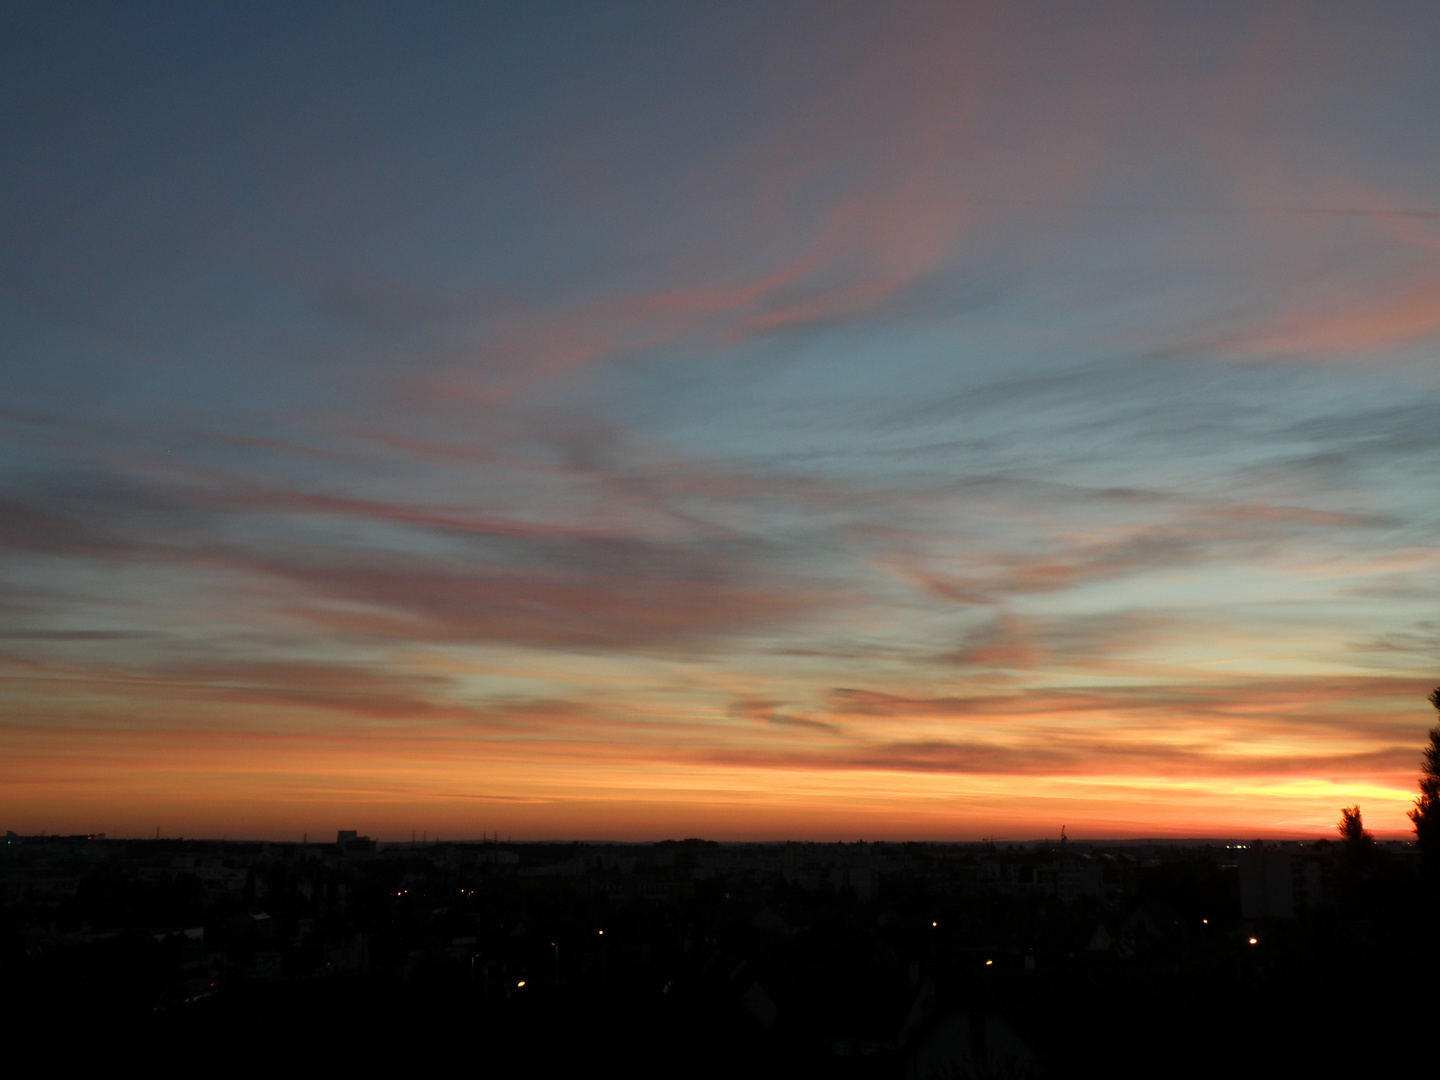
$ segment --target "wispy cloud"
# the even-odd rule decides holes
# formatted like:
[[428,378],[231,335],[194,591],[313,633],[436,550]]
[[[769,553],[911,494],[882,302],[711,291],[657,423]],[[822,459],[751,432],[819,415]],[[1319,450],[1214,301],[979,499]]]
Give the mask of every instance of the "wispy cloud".
[[[392,825],[418,806],[445,807],[447,826],[513,811],[555,828],[614,820],[636,835],[684,812],[695,830],[823,828],[870,814],[948,834],[1036,818],[1034,789],[1112,829],[1193,822],[1201,809],[1311,822],[1363,794],[1387,829],[1403,823],[1435,637],[1434,364],[1440,321],[1432,69],[1440,23],[1298,8],[1100,12],[902,5],[894,11],[801,9],[575,13],[568,37],[543,20],[433,17],[446,31],[421,34],[401,14],[342,38],[301,19],[286,47],[238,33],[223,64],[176,68],[204,15],[168,21],[164,33],[98,34],[80,65],[71,37],[20,31],[0,43],[0,65],[23,98],[0,180],[0,365],[7,396],[0,418],[0,774],[13,809],[126,806],[141,824],[188,799],[272,825],[293,807],[371,808]],[[180,110],[156,128],[155,86]]]

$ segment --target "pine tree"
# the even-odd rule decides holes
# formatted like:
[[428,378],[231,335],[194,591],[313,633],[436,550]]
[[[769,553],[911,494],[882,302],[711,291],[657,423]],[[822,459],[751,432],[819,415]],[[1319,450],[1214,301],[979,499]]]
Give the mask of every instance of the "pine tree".
[[[1425,748],[1419,783],[1420,794],[1409,814],[1424,861],[1433,868],[1440,862],[1440,723],[1429,730],[1429,745]],[[1428,701],[1440,711],[1440,686],[1429,695]]]
[[1362,850],[1366,845],[1373,843],[1373,836],[1364,828],[1359,805],[1342,809],[1342,816],[1338,829],[1342,839],[1348,849]]

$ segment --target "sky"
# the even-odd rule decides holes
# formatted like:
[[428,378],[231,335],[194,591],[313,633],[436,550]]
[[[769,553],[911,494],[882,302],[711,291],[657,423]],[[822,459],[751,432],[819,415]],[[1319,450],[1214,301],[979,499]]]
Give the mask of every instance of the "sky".
[[3,4],[0,13],[0,828],[291,839],[353,827],[378,838],[857,839],[1323,835],[1356,802],[1377,835],[1406,835],[1440,653],[1440,10],[1429,4],[1004,4]]

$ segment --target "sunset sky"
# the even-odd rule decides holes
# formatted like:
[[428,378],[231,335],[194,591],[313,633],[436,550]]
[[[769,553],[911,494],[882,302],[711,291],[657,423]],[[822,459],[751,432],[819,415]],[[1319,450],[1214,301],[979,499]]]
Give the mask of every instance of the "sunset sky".
[[1321,835],[1355,802],[1377,834],[1405,835],[1440,661],[1440,15],[1436,5],[346,4],[4,4],[0,25],[0,829],[291,839],[352,827],[374,836],[661,839],[908,838]]

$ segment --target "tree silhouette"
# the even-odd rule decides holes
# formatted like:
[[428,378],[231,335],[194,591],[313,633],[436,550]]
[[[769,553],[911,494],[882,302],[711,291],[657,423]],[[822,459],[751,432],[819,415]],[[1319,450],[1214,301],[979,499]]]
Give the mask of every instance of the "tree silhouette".
[[[1422,860],[1432,874],[1440,860],[1440,722],[1429,730],[1429,745],[1425,748],[1419,783],[1420,793],[1409,813],[1422,855]],[[1440,686],[1429,694],[1428,701],[1440,711]]]
[[1382,854],[1372,835],[1364,829],[1359,804],[1343,809],[1338,828],[1342,842],[1340,849],[1341,897],[1344,906],[1356,910],[1369,907],[1374,897],[1374,879],[1379,869]]
[[1351,807],[1343,808],[1338,830],[1348,851],[1360,852],[1373,843],[1373,837],[1364,829],[1359,804]]

